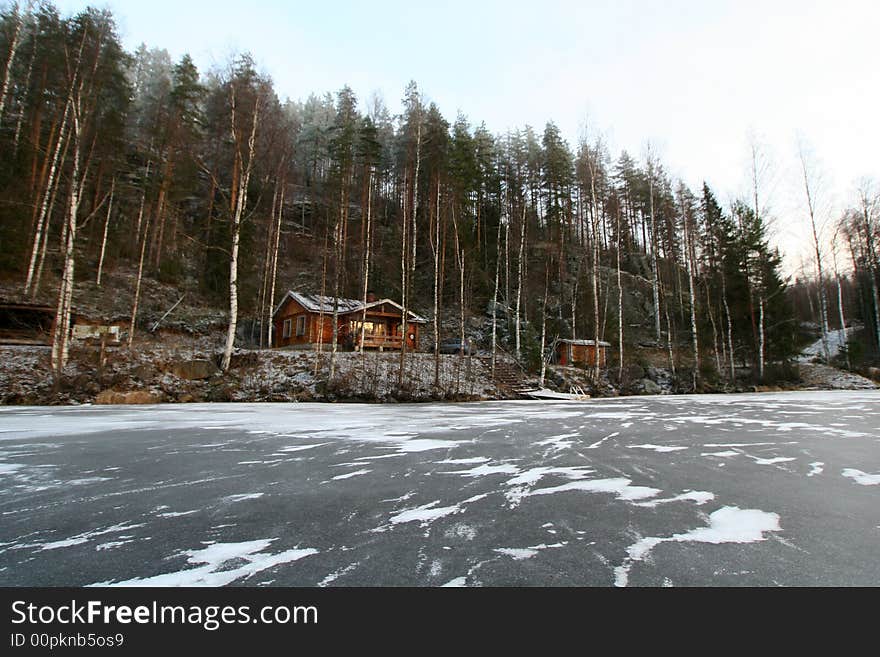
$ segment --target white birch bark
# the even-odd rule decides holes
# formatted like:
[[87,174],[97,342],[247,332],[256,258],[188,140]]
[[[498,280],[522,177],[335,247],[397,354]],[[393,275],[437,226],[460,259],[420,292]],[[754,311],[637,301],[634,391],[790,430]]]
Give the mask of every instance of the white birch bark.
[[826,364],[830,362],[830,350],[828,334],[828,319],[827,298],[825,290],[823,261],[815,215],[813,192],[810,182],[806,155],[801,144],[799,151],[803,174],[807,204],[811,225],[814,250],[817,264],[818,280],[818,288],[820,304],[820,323],[823,352]]
[[277,281],[277,273],[279,252],[286,187],[286,180],[282,180],[280,201],[277,212],[273,249],[268,310],[268,346],[271,350],[273,346],[274,334],[274,317],[275,301]]
[[56,177],[60,168],[62,148],[65,142],[66,128],[70,118],[71,105],[73,101],[72,94],[67,100],[59,131],[59,136],[56,142],[48,177],[37,220],[33,245],[29,262],[24,290],[25,295],[29,293],[33,284],[35,269],[41,242],[44,238],[45,225],[49,209],[50,198],[56,182]]
[[495,279],[494,292],[492,306],[492,350],[491,373],[494,380],[496,370],[497,348],[497,309],[499,289],[500,277],[501,251],[500,252],[501,238],[501,226],[502,222],[499,222],[497,234],[497,246]]
[[624,370],[624,329],[623,306],[623,295],[621,265],[621,250],[622,246],[621,239],[621,232],[620,209],[618,206],[617,215],[617,251],[616,255],[618,298],[618,330],[619,352],[619,381],[623,382]]
[[102,243],[100,252],[98,268],[96,280],[96,285],[100,287],[101,283],[107,241],[110,222],[112,213],[115,189],[115,178],[114,178],[111,185],[111,190],[103,234]]
[[434,234],[431,243],[434,261],[434,307],[433,318],[434,340],[434,362],[435,366],[434,381],[435,389],[439,390],[440,382],[439,378],[440,374],[440,297],[439,293],[440,287],[440,225],[441,221],[440,212],[440,181],[438,176],[436,200],[436,215],[434,225]]
[[517,284],[516,311],[515,320],[515,347],[517,360],[521,362],[521,314],[523,283],[523,274],[524,264],[523,260],[525,243],[526,227],[526,205],[524,202],[520,230],[520,238],[517,265],[518,263]]
[[759,299],[759,357],[758,361],[759,369],[759,380],[763,381],[764,377],[765,361],[765,348],[766,344],[765,331],[765,305],[763,295]]
[[[230,275],[229,279],[230,299],[230,319],[221,366],[222,371],[227,372],[230,368],[236,333],[238,309],[237,289],[238,285],[238,258],[240,243],[241,224],[247,204],[248,188],[254,162],[256,138],[259,118],[260,102],[258,97],[255,102],[251,132],[248,141],[248,157],[243,171],[239,176],[235,210],[232,220],[232,246],[230,258]],[[232,132],[233,142],[237,144],[235,96],[234,86],[232,86]]]
[[696,299],[694,279],[694,272],[693,253],[688,218],[683,206],[684,242],[686,266],[688,279],[689,295],[690,317],[694,363],[692,382],[694,391],[698,388],[699,381],[700,357],[696,312]]
[[57,381],[60,379],[68,360],[69,352],[70,325],[75,269],[75,246],[77,222],[81,191],[79,176],[80,171],[81,127],[79,101],[76,102],[72,116],[73,163],[70,182],[66,237],[64,266],[55,318],[55,326],[51,354],[51,365]]
[[362,301],[363,307],[360,335],[360,348],[364,365],[364,370],[366,373],[366,363],[364,345],[365,337],[366,309],[369,285],[371,258],[372,216],[371,210],[372,204],[372,167],[368,167],[368,178],[367,185],[368,189],[367,212],[365,234],[365,247],[364,252]]
[[655,326],[655,335],[658,346],[661,341],[662,337],[660,314],[659,273],[657,250],[658,246],[657,239],[654,197],[654,170],[655,164],[652,152],[649,147],[647,162],[648,174],[650,216],[651,224],[651,256],[653,305]]
[[546,347],[546,315],[547,297],[549,289],[549,267],[545,272],[545,283],[544,294],[542,302],[542,321],[541,344],[540,352],[541,364],[541,370],[540,375],[539,386],[542,390],[545,386],[547,366],[547,357],[545,353]]
[[19,3],[15,2],[12,8],[12,12],[15,22],[15,26],[10,44],[9,53],[4,68],[2,87],[0,87],[0,124],[2,124],[6,98],[9,90],[14,62],[21,42],[21,35],[24,23],[34,2],[28,2],[24,17],[19,13]]

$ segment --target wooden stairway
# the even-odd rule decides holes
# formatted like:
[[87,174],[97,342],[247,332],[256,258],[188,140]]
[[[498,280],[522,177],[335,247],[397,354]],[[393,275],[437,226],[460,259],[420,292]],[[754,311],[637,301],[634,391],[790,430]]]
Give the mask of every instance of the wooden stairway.
[[[494,380],[497,386],[512,392],[517,392],[524,388],[524,382],[525,375],[519,367],[505,360],[497,359],[495,366],[495,373]],[[492,369],[492,357],[482,357],[480,359],[489,373]]]

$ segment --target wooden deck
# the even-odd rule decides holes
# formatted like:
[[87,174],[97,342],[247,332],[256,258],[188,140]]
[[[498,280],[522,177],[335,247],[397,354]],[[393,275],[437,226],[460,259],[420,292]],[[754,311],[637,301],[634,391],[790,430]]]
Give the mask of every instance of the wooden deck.
[[[365,335],[363,343],[363,349],[394,350],[400,350],[402,347],[402,336],[377,336]],[[360,335],[357,335],[355,342],[356,348],[360,350]]]

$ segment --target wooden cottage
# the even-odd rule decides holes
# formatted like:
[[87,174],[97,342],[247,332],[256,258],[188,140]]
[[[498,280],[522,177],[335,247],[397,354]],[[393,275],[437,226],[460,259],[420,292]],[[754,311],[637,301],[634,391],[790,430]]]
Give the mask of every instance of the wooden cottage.
[[599,360],[599,366],[603,368],[607,366],[607,348],[611,346],[610,343],[599,341],[598,349],[594,340],[557,340],[556,347],[556,362],[563,366],[576,366],[595,367],[597,355]]
[[[277,348],[315,349],[320,343],[330,348],[333,337],[333,316],[335,307],[338,314],[338,343],[340,349],[349,350],[375,349],[380,351],[401,349],[403,342],[403,308],[397,303],[389,299],[378,299],[373,295],[368,295],[366,305],[360,300],[328,297],[289,291],[275,310],[273,317],[273,332],[272,347]],[[412,312],[407,312],[407,351],[416,351],[419,343],[419,329],[427,320]],[[364,335],[361,345],[362,326]]]

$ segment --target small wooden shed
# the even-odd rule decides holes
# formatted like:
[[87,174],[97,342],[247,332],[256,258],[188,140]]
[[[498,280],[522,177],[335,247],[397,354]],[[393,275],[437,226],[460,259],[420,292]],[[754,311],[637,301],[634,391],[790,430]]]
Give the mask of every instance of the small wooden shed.
[[594,340],[581,340],[565,339],[556,341],[556,362],[563,366],[576,366],[595,367],[597,356],[599,365],[602,369],[607,366],[607,350],[611,345],[606,342],[600,341],[597,346]]

